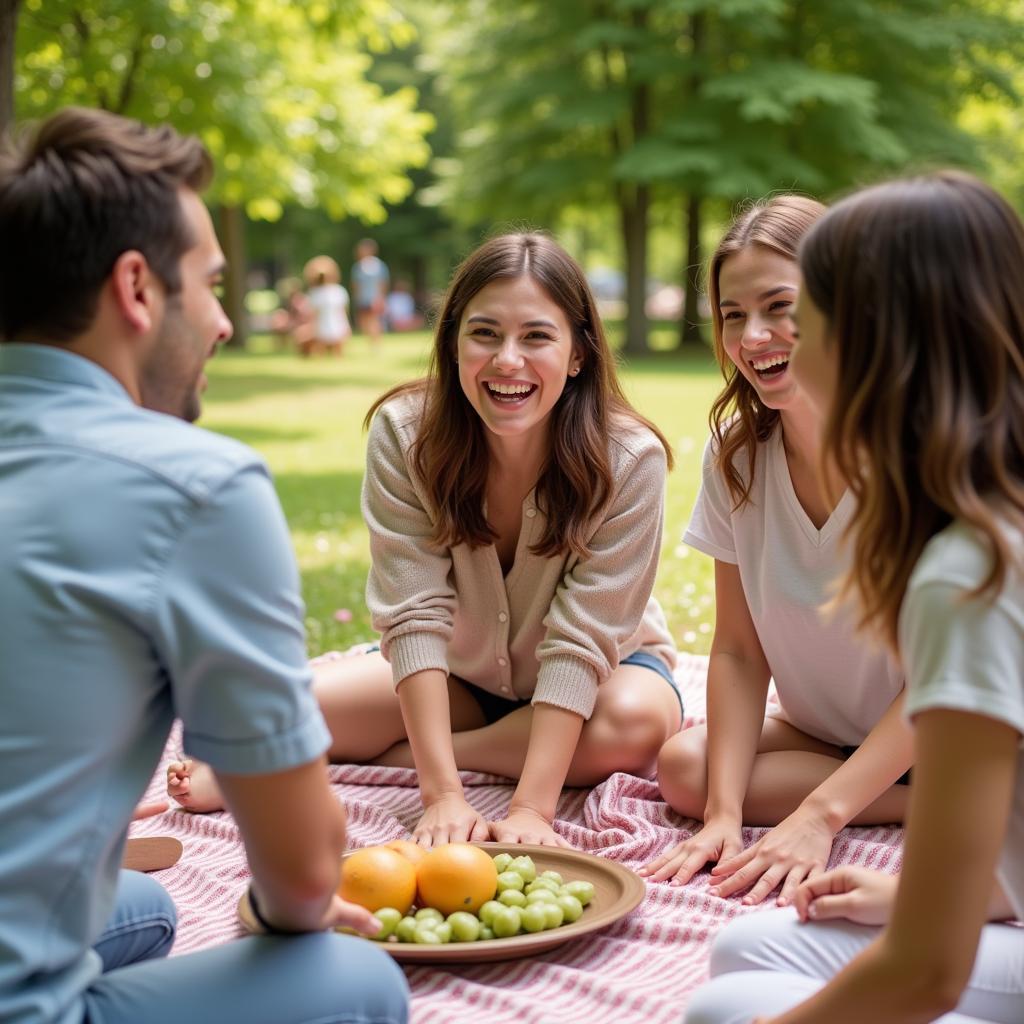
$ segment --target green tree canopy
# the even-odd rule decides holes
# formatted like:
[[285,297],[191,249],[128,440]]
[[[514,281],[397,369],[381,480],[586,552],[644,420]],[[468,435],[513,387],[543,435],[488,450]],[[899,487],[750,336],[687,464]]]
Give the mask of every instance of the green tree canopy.
[[371,59],[364,50],[407,42],[413,29],[385,0],[318,0],[303,4],[273,0],[25,0],[17,37],[16,110],[18,117],[36,117],[68,104],[98,106],[148,121],[168,120],[180,130],[199,134],[211,149],[219,170],[212,198],[229,205],[244,204],[250,216],[275,219],[286,201],[321,206],[334,217],[351,214],[373,221],[384,218],[384,202],[398,202],[409,190],[408,168],[423,165],[430,155],[425,139],[433,118],[417,110],[416,90],[404,88],[388,93],[365,77]]

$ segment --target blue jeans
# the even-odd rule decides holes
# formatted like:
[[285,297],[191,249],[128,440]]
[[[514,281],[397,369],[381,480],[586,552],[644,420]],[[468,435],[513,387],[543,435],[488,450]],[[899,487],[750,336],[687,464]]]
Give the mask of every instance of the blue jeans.
[[86,1024],[169,1024],[244,1021],[248,1024],[406,1024],[409,992],[403,975],[391,957],[367,940],[331,933],[246,938],[195,953],[164,960],[173,942],[176,914],[170,896],[149,876],[122,870],[119,881],[115,911],[94,948],[103,961],[104,972],[83,995]]

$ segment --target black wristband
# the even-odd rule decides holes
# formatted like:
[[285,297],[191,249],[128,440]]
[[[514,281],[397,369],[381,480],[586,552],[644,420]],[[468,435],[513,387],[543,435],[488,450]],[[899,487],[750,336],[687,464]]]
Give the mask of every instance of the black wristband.
[[259,924],[266,934],[277,935],[293,935],[298,933],[278,927],[269,922],[263,915],[259,907],[254,887],[251,882],[248,889],[248,898],[251,911],[255,920]]

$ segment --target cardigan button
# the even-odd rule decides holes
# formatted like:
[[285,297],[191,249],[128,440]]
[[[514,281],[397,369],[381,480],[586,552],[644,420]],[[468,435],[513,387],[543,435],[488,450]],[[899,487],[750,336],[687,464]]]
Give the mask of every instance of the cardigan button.
[[498,620],[503,623],[507,621],[508,617],[507,612],[501,611],[498,615]]
[[500,667],[505,667],[508,663],[504,657],[500,657],[496,660]]
[[535,517],[537,513],[536,509],[531,507],[526,510],[525,515],[529,518]]

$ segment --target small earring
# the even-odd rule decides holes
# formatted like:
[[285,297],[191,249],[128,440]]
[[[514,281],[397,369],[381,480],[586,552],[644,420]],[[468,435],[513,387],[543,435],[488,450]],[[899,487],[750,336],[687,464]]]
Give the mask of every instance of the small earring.
[[570,370],[570,375],[574,377],[578,375],[580,371],[580,367],[575,367]]

